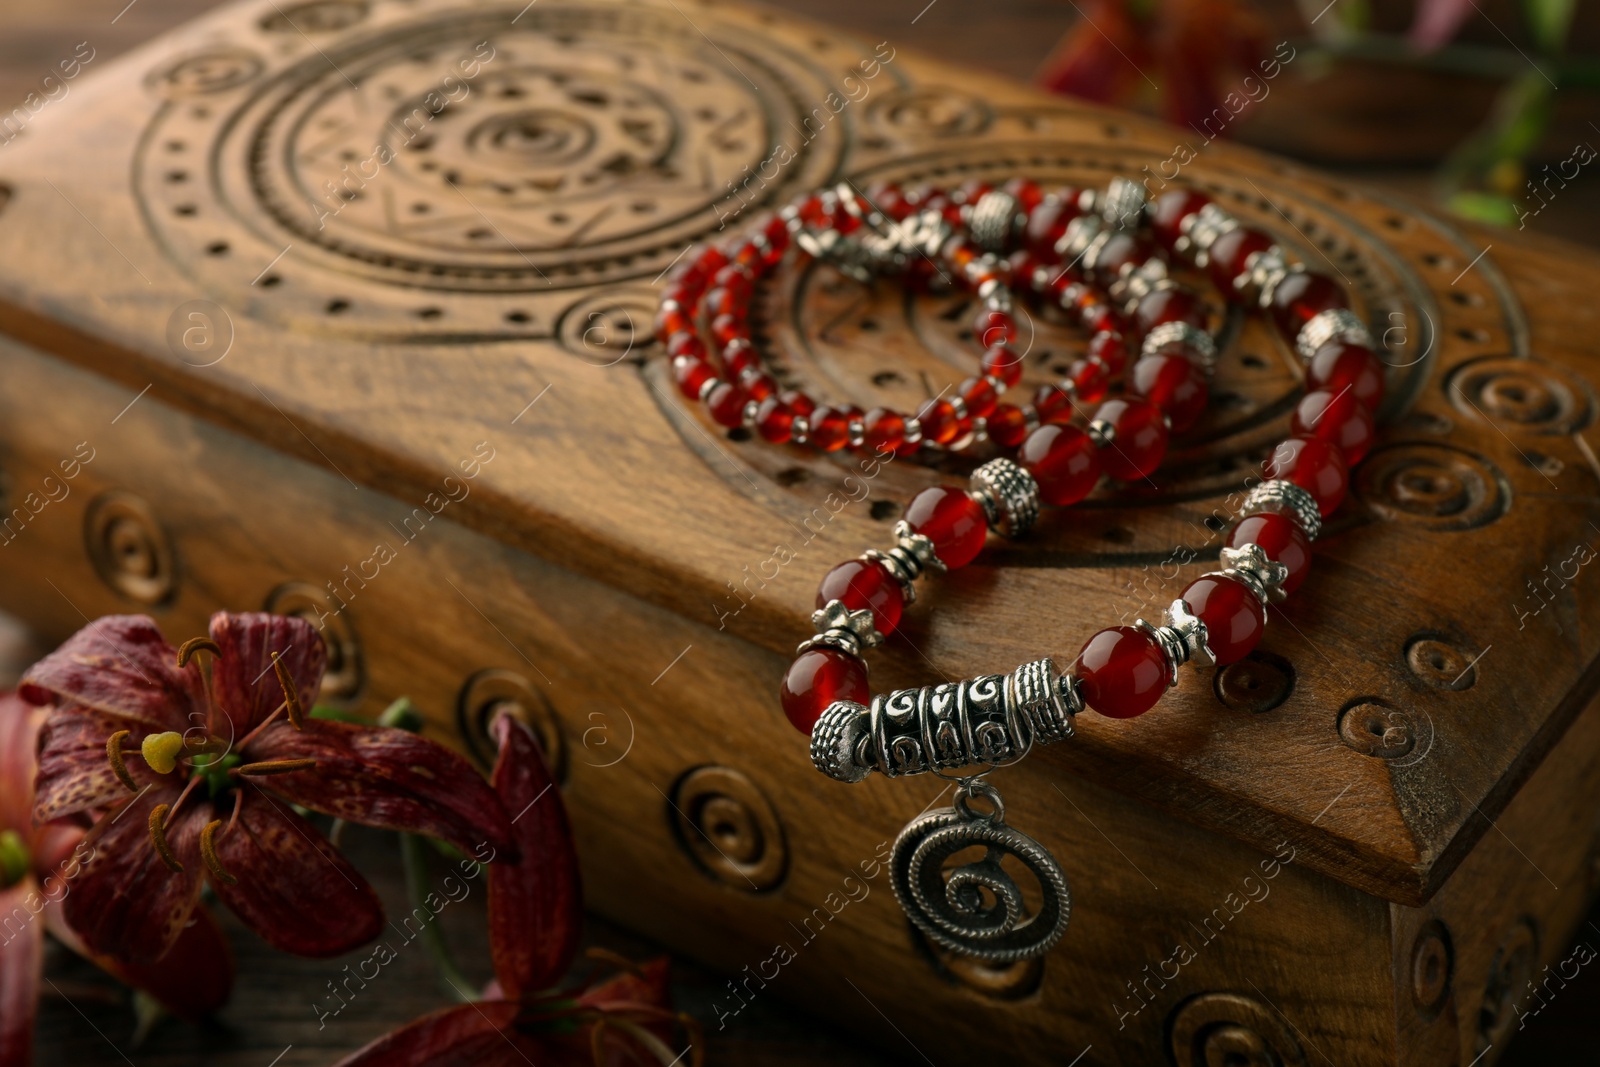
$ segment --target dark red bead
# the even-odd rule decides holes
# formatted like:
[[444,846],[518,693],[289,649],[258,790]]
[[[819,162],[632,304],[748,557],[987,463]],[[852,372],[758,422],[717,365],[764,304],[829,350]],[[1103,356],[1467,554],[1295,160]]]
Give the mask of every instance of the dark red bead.
[[788,442],[792,436],[793,421],[795,416],[793,410],[776,395],[770,395],[761,401],[757,410],[756,427],[761,437],[770,443],[781,444]]
[[776,383],[771,377],[752,367],[742,372],[737,382],[745,391],[749,399],[761,401],[775,394],[777,388]]
[[1033,398],[1033,406],[1040,421],[1045,424],[1070,422],[1074,413],[1071,396],[1059,387],[1047,384],[1039,387],[1035,392]]
[[864,443],[870,449],[881,454],[904,454],[915,451],[916,446],[907,444],[905,418],[895,411],[885,408],[873,408],[864,417]]
[[1094,334],[1091,338],[1086,351],[1087,357],[1098,360],[1105,364],[1112,376],[1120,375],[1126,366],[1128,353],[1125,339],[1119,332],[1103,331]]
[[847,700],[866,705],[871,702],[866,665],[862,660],[843,651],[826,647],[811,649],[799,655],[785,674],[780,692],[783,709],[790,722],[803,733],[810,734],[821,714],[829,705],[838,700]]
[[713,338],[722,346],[726,346],[737,339],[748,339],[749,335],[748,323],[742,315],[720,314],[711,319],[710,331]]
[[1191,189],[1177,188],[1164,193],[1154,200],[1150,226],[1151,232],[1164,247],[1171,250],[1182,233],[1183,221],[1212,201],[1209,196]]
[[1027,246],[1034,255],[1045,261],[1057,261],[1060,257],[1055,251],[1055,246],[1064,235],[1069,223],[1081,213],[1077,206],[1076,195],[1068,199],[1057,196],[1051,196],[1043,201],[1031,212],[1026,231]]
[[671,335],[667,343],[667,354],[673,358],[684,356],[700,359],[705,359],[707,355],[706,347],[696,334],[688,332],[682,332]]
[[942,445],[947,445],[958,437],[960,428],[954,406],[948,400],[934,399],[925,402],[919,409],[916,416],[921,427],[923,440]]
[[1136,267],[1155,255],[1155,248],[1149,241],[1130,232],[1121,230],[1112,232],[1095,257],[1093,272],[1098,279],[1107,282],[1117,279],[1124,268]]
[[853,408],[845,409],[830,407],[819,407],[814,412],[810,420],[809,442],[820,450],[829,452],[838,451],[850,443],[849,421],[856,414]]
[[722,382],[713,388],[709,394],[706,403],[714,421],[730,429],[742,425],[744,411],[749,398],[745,391],[738,386],[727,382]]
[[1156,326],[1170,322],[1183,322],[1202,330],[1208,325],[1208,315],[1203,302],[1197,294],[1185,288],[1172,287],[1152,291],[1140,300],[1134,315],[1134,327],[1142,334],[1146,334]]
[[965,492],[950,486],[935,486],[921,491],[906,506],[905,519],[914,531],[927,537],[933,542],[935,554],[948,568],[958,568],[971,562],[981,551],[987,535],[987,520],[982,507]]
[[1008,180],[1001,188],[1005,192],[1016,198],[1024,212],[1031,212],[1039,205],[1043,198],[1043,192],[1036,182],[1026,178],[1017,177]]
[[1118,626],[1099,631],[1086,642],[1077,659],[1073,673],[1079,681],[1085,702],[1094,710],[1109,717],[1130,718],[1143,714],[1155,705],[1168,687],[1170,676],[1167,660],[1155,638],[1144,630],[1128,626]]
[[1348,298],[1343,287],[1335,280],[1319,273],[1308,271],[1291,271],[1273,288],[1271,298],[1271,314],[1283,338],[1293,345],[1302,327],[1319,313],[1331,309],[1348,307]]
[[1353,390],[1347,388],[1342,391],[1317,390],[1309,393],[1298,404],[1291,419],[1291,431],[1297,436],[1321,438],[1339,447],[1348,468],[1353,467],[1365,457],[1374,442],[1375,424],[1371,411],[1353,395]]
[[664,345],[677,333],[693,333],[694,324],[688,312],[680,305],[668,303],[658,310],[655,323],[655,333],[658,340]]
[[1004,344],[996,344],[986,348],[981,359],[981,368],[984,375],[996,379],[1009,388],[1019,384],[1023,374],[1023,357]]
[[1291,437],[1278,445],[1266,463],[1264,473],[1266,479],[1285,479],[1305,489],[1314,497],[1322,517],[1330,515],[1344,499],[1348,486],[1347,468],[1340,450],[1335,445],[1317,438]]
[[715,378],[715,373],[712,367],[703,360],[685,356],[674,359],[672,366],[674,379],[683,396],[691,400],[699,400],[705,383]]
[[1021,444],[1028,433],[1026,414],[1022,409],[1014,405],[1002,403],[997,405],[991,415],[987,416],[987,431],[989,436],[995,443],[1003,448],[1014,448]]
[[1101,405],[1094,418],[1112,423],[1115,438],[1110,445],[1102,450],[1102,463],[1107,474],[1119,480],[1132,481],[1148,477],[1159,465],[1167,448],[1168,432],[1161,409],[1148,401],[1136,398],[1114,398]]
[[794,411],[797,416],[809,418],[816,409],[815,401],[802,391],[795,389],[787,389],[779,392],[779,398]]
[[1016,338],[1016,321],[1010,313],[990,308],[983,308],[976,315],[973,322],[974,335],[978,344],[986,349],[992,346],[1008,344]]
[[887,636],[897,627],[903,613],[904,597],[902,586],[880,561],[855,559],[841,563],[827,573],[820,584],[815,606],[822,609],[830,600],[838,600],[851,611],[870,610],[873,614],[874,625],[880,634]]
[[1181,433],[1190,428],[1204,411],[1208,397],[1208,385],[1203,369],[1183,355],[1158,354],[1142,358],[1133,368],[1132,392],[1156,404],[1169,418],[1172,431]]
[[1092,438],[1083,429],[1068,425],[1045,425],[1030,434],[1019,451],[1018,462],[1034,476],[1042,502],[1056,506],[1069,506],[1083,500],[1094,487],[1103,471],[1099,450]]
[[1110,368],[1102,362],[1085,359],[1071,361],[1068,367],[1068,378],[1072,382],[1078,399],[1086,403],[1094,403],[1104,399],[1110,390],[1112,375]]
[[986,377],[972,377],[964,380],[957,389],[971,418],[987,418],[994,410],[997,403],[998,393]]
[[746,371],[759,368],[760,358],[747,338],[736,338],[720,348],[722,361],[728,375],[737,376]]
[[1242,659],[1259,643],[1264,631],[1263,607],[1256,596],[1243,584],[1229,577],[1218,575],[1206,575],[1191,583],[1180,595],[1190,612],[1206,625],[1207,643],[1218,665],[1227,665]]
[[1233,301],[1239,299],[1241,295],[1235,284],[1237,278],[1249,271],[1249,256],[1272,247],[1275,243],[1271,236],[1261,231],[1246,227],[1238,227],[1219,236],[1208,249],[1206,270],[1213,283],[1226,299]]
[[1333,340],[1319,348],[1307,365],[1306,377],[1308,388],[1330,390],[1336,393],[1348,387],[1353,395],[1371,410],[1376,410],[1382,399],[1385,387],[1384,366],[1369,348],[1337,340]]
[[1270,559],[1285,565],[1287,573],[1281,588],[1287,593],[1294,591],[1308,575],[1311,558],[1311,545],[1300,525],[1285,515],[1277,513],[1262,513],[1243,517],[1231,530],[1227,539],[1227,547],[1240,548],[1249,543],[1258,544]]

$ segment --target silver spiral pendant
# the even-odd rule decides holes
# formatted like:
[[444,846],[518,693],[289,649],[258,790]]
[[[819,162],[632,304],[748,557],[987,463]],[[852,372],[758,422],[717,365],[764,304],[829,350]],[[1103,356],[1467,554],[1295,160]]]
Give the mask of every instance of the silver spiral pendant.
[[[909,823],[897,837],[890,858],[891,884],[898,900],[912,922],[935,943],[947,949],[993,963],[1015,962],[1044,954],[1060,941],[1070,919],[1071,896],[1064,872],[1049,851],[1032,838],[1004,824],[1004,808],[996,788],[980,779],[962,782],[953,807],[934,810]],[[1040,897],[1038,909],[1028,916],[1023,891],[1000,863],[1007,856],[1015,857],[1037,881]],[[985,848],[983,857],[946,872],[947,859],[973,847]],[[993,807],[988,814],[972,810],[970,800],[980,796]]]

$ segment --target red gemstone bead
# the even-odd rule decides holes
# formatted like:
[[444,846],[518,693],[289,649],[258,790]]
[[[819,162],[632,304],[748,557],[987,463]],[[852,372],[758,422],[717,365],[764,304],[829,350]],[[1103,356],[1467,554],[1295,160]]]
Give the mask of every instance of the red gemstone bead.
[[1208,323],[1207,311],[1200,297],[1192,291],[1184,288],[1174,287],[1152,291],[1140,300],[1134,315],[1134,325],[1141,334],[1147,333],[1156,326],[1170,322],[1184,322],[1199,329],[1204,329]]
[[1087,347],[1086,355],[1105,364],[1112,376],[1119,375],[1125,369],[1128,355],[1126,341],[1118,331],[1102,331],[1094,334]]
[[973,418],[987,418],[994,410],[997,402],[998,394],[991,383],[985,377],[970,377],[961,383],[958,390],[968,413]]
[[1013,387],[1020,382],[1023,372],[1022,356],[1003,344],[997,344],[987,347],[981,359],[981,368],[984,375],[998,380],[1008,387]]
[[867,447],[881,454],[904,454],[915,450],[915,446],[908,446],[906,439],[906,425],[904,417],[895,411],[885,408],[873,408],[864,417],[864,442]]
[[1292,437],[1279,444],[1267,461],[1264,471],[1265,479],[1286,479],[1311,493],[1323,518],[1329,516],[1342,501],[1348,488],[1347,468],[1340,450],[1334,445],[1318,438]]
[[874,627],[886,637],[897,627],[903,613],[904,597],[902,586],[881,562],[856,559],[841,563],[828,572],[820,584],[815,604],[820,609],[832,600],[838,600],[851,611],[869,610],[873,612]]
[[761,401],[757,411],[756,428],[761,437],[769,442],[776,444],[786,443],[791,439],[793,423],[795,415],[792,409],[777,396],[769,395]]
[[1094,403],[1104,398],[1109,392],[1112,379],[1110,368],[1101,362],[1084,359],[1080,359],[1068,364],[1068,376],[1073,384],[1078,398],[1087,403]]
[[1034,476],[1042,502],[1056,506],[1070,506],[1085,498],[1094,487],[1103,469],[1099,450],[1088,433],[1078,427],[1067,425],[1045,425],[1034,431],[1024,442],[1018,454],[1018,462]]
[[685,332],[692,333],[694,329],[693,321],[683,305],[665,303],[658,311],[655,323],[655,332],[658,339],[664,346],[674,334]]
[[1135,398],[1116,398],[1103,403],[1094,417],[1111,423],[1114,431],[1114,441],[1101,452],[1105,472],[1118,480],[1131,481],[1145,478],[1159,466],[1167,448],[1168,432],[1161,409],[1148,401]]
[[1158,354],[1143,358],[1134,365],[1132,391],[1160,407],[1168,416],[1172,431],[1181,433],[1189,429],[1204,411],[1208,397],[1208,385],[1203,369],[1183,355]]
[[674,379],[683,396],[691,400],[698,400],[706,382],[715,379],[714,369],[703,360],[687,356],[681,356],[674,359],[672,365]]
[[746,371],[760,368],[760,359],[747,338],[736,338],[720,348],[721,357],[724,366],[729,374],[736,376]]
[[775,394],[777,388],[776,383],[771,377],[754,368],[749,368],[739,375],[738,383],[745,391],[750,399],[760,401]]
[[718,344],[725,347],[737,339],[748,340],[749,334],[748,323],[742,315],[720,314],[712,319],[710,325],[711,334]]
[[1010,179],[1002,186],[1002,190],[1016,198],[1024,212],[1032,212],[1043,199],[1043,192],[1037,183],[1029,179],[1019,177]]
[[914,531],[927,537],[933,542],[935,554],[948,568],[958,568],[971,562],[981,552],[987,533],[987,520],[981,506],[966,493],[953,487],[935,486],[921,491],[906,506],[905,519]]
[[1220,292],[1229,300],[1237,300],[1241,295],[1234,283],[1239,276],[1247,273],[1249,257],[1276,244],[1270,235],[1248,227],[1240,227],[1220,235],[1207,250],[1207,273]]
[[1342,286],[1336,281],[1322,274],[1309,271],[1291,271],[1273,289],[1271,299],[1271,313],[1282,337],[1292,344],[1305,324],[1318,314],[1326,310],[1348,307],[1348,298]]
[[1156,198],[1153,205],[1150,228],[1152,233],[1163,246],[1171,250],[1182,233],[1183,221],[1212,201],[1210,197],[1193,189],[1181,188],[1169,191]]
[[998,445],[1004,448],[1014,448],[1021,444],[1028,433],[1026,413],[1015,405],[1001,403],[997,405],[991,415],[987,416],[987,431],[990,438]]
[[829,452],[838,451],[850,443],[849,420],[857,415],[853,408],[818,407],[814,412],[810,420],[809,441],[818,449]]
[[1038,387],[1033,396],[1033,406],[1040,421],[1045,424],[1070,422],[1074,412],[1071,397],[1062,389],[1049,384]]
[[1375,424],[1371,411],[1353,395],[1353,390],[1347,388],[1339,392],[1319,390],[1308,393],[1297,406],[1291,420],[1291,432],[1298,436],[1320,438],[1338,446],[1347,465],[1353,467],[1365,457],[1374,442]]
[[1385,386],[1383,365],[1367,347],[1336,340],[1329,342],[1318,349],[1307,366],[1307,383],[1309,388],[1330,390],[1336,393],[1348,388],[1361,403],[1372,410],[1376,410],[1383,397]]
[[1191,583],[1180,595],[1190,612],[1206,625],[1207,643],[1219,666],[1236,662],[1253,650],[1260,640],[1264,631],[1263,608],[1256,596],[1243,584],[1231,578],[1219,575],[1206,575]]
[[1080,214],[1075,196],[1068,198],[1054,195],[1045,199],[1031,212],[1026,231],[1027,248],[1036,256],[1045,261],[1055,261],[1060,258],[1054,248],[1064,235],[1069,223]]
[[946,445],[958,438],[960,427],[954,406],[948,400],[934,399],[925,402],[919,409],[916,415],[919,422],[924,440],[941,445]]
[[1128,626],[1118,626],[1096,632],[1083,647],[1074,668],[1085,702],[1096,711],[1109,717],[1130,718],[1144,713],[1156,704],[1168,686],[1170,675],[1168,663],[1156,639],[1146,631]]
[[800,390],[792,389],[787,389],[779,392],[779,398],[793,410],[796,415],[809,418],[816,409],[816,404],[809,396]]
[[1310,543],[1300,525],[1288,516],[1277,513],[1262,513],[1245,516],[1231,529],[1226,543],[1229,548],[1240,548],[1249,543],[1258,544],[1270,559],[1285,565],[1287,573],[1281,587],[1285,593],[1294,591],[1308,575],[1311,558]]
[[707,406],[713,418],[718,424],[730,428],[738,427],[742,424],[744,411],[749,398],[743,389],[731,383],[723,382],[713,388],[707,398]]
[[862,660],[841,650],[829,648],[815,648],[800,654],[785,674],[780,693],[783,709],[790,722],[803,733],[810,734],[821,714],[835,700],[848,700],[865,705],[871,701],[866,665]]
[[1114,231],[1100,248],[1095,258],[1093,272],[1098,279],[1107,282],[1117,279],[1124,267],[1136,267],[1155,255],[1155,247],[1147,240],[1127,231]]
[[983,308],[976,315],[973,322],[974,335],[978,344],[986,348],[991,346],[1008,344],[1016,338],[1016,323],[1012,315],[1007,312],[989,308]]
[[705,359],[707,355],[706,347],[697,335],[689,332],[682,332],[671,335],[667,343],[667,351],[669,356],[674,358],[684,356],[700,359]]

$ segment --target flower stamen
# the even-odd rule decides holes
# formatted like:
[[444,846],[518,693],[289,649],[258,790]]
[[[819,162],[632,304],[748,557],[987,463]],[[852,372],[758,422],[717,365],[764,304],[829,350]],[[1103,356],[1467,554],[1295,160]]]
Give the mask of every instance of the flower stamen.
[[161,804],[152,809],[149,820],[149,831],[152,844],[163,861],[173,873],[183,873],[184,867],[172,851],[165,836],[166,817],[170,809],[169,805]]
[[279,654],[275,651],[271,654],[273,668],[284,694],[289,720],[296,730],[303,730],[303,712],[294,682],[287,668],[282,665]]
[[200,838],[200,850],[202,858],[213,877],[227,885],[236,885],[238,880],[224,869],[216,852],[214,838],[217,829],[223,825],[221,820],[212,820],[203,828]]
[[185,668],[195,653],[202,650],[209,652],[215,657],[221,658],[221,648],[213,639],[202,635],[190,639],[184,642],[177,651],[176,663],[179,669]]
[[132,736],[130,730],[119,730],[109,736],[106,743],[107,759],[116,777],[131,791],[137,794],[141,788],[126,769],[121,748],[122,741]]
[[232,772],[237,775],[271,775],[286,774],[314,768],[318,762],[314,759],[306,758],[254,762],[235,767]]
[[163,733],[147,735],[141,743],[141,754],[148,767],[159,774],[169,774],[175,769],[177,757],[184,747],[184,737],[179,733],[172,730]]

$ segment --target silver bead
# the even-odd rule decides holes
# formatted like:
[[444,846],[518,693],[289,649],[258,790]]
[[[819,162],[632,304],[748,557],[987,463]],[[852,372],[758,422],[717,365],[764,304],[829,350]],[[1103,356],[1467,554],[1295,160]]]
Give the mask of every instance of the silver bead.
[[1195,358],[1209,376],[1214,369],[1217,358],[1215,342],[1209,333],[1186,322],[1171,321],[1157,325],[1146,334],[1141,346],[1141,356],[1148,356],[1167,353],[1171,350],[1182,348],[1186,357]]
[[1238,548],[1223,548],[1220,555],[1225,568],[1219,574],[1232,578],[1249,588],[1261,604],[1263,622],[1266,622],[1266,604],[1283,600],[1285,594],[1282,588],[1288,569],[1285,564],[1271,560],[1259,544],[1248,543]]
[[833,779],[848,783],[859,782],[869,775],[873,766],[866,752],[871,733],[870,726],[871,716],[868,708],[853,701],[834,701],[822,713],[812,731],[810,745],[811,758],[818,770]]
[[1205,205],[1187,220],[1188,227],[1175,246],[1181,252],[1187,254],[1195,265],[1203,268],[1207,265],[1209,248],[1222,234],[1237,228],[1240,223],[1213,202]]
[[1209,634],[1204,622],[1191,613],[1185,601],[1180,598],[1173,601],[1167,609],[1165,628],[1172,630],[1185,647],[1187,660],[1209,666],[1215,664],[1215,657],[1209,646]]
[[1000,190],[993,190],[984,194],[972,207],[968,229],[969,235],[977,246],[985,251],[999,253],[1008,249],[1016,232],[1025,223],[1026,215],[1020,211],[1020,203],[1014,195]]
[[745,406],[742,412],[741,421],[743,427],[747,429],[752,429],[756,425],[760,405],[758,401],[750,400]]
[[1021,665],[1012,672],[1007,685],[1007,700],[1016,708],[1016,714],[1029,723],[1034,744],[1049,744],[1069,739],[1074,735],[1073,717],[1081,707],[1081,702],[1064,702],[1057,684],[1058,676],[1052,661],[1046,658]]
[[1309,491],[1287,480],[1275,479],[1260,483],[1251,489],[1239,509],[1242,515],[1269,512],[1287,515],[1299,525],[1309,540],[1314,540],[1320,532],[1321,522],[1320,511]]
[[1303,360],[1310,360],[1322,346],[1335,339],[1371,348],[1373,340],[1366,326],[1359,317],[1348,309],[1335,308],[1320,312],[1308,321],[1301,329],[1295,340],[1295,348]]
[[1089,246],[1101,233],[1104,228],[1104,223],[1098,215],[1084,214],[1073,218],[1068,224],[1062,236],[1055,245],[1055,251],[1061,260],[1069,267],[1077,263],[1084,255]]
[[1100,206],[1103,218],[1114,229],[1129,230],[1137,228],[1143,221],[1148,200],[1148,192],[1141,183],[1122,177],[1112,178],[1108,185],[1104,199]]
[[1011,460],[1002,457],[990,460],[974,470],[970,477],[971,494],[982,506],[992,528],[1007,538],[1023,537],[1032,527],[1038,518],[1040,507],[1039,489],[1031,473]]
[[839,649],[853,655],[859,656],[863,648],[875,647],[883,643],[883,636],[876,630],[871,609],[851,611],[840,600],[829,601],[811,616],[817,634],[799,646],[797,654],[825,646]]
[[1157,290],[1173,287],[1174,283],[1169,280],[1166,260],[1153,256],[1122,276],[1109,287],[1109,294],[1113,301],[1122,305],[1126,314],[1131,315],[1144,297]]
[[802,415],[796,415],[791,424],[791,440],[797,444],[804,444],[808,442],[810,429],[808,417]]
[[1257,303],[1264,308],[1270,306],[1271,295],[1276,286],[1290,271],[1289,265],[1282,251],[1276,244],[1266,249],[1252,253],[1245,261],[1246,271],[1234,279],[1233,286],[1246,302]]
[[721,384],[720,380],[713,376],[704,381],[699,390],[699,398],[702,402],[706,400],[719,384]]
[[1169,688],[1176,685],[1178,681],[1178,667],[1188,659],[1187,646],[1181,636],[1171,627],[1153,625],[1140,618],[1135,620],[1134,626],[1148,633],[1156,642],[1162,653],[1167,667],[1168,679],[1167,684]]
[[1111,447],[1115,440],[1115,429],[1113,424],[1108,420],[1097,418],[1088,423],[1086,430],[1099,448]]
[[908,523],[901,519],[894,527],[897,543],[887,551],[869,550],[860,558],[882,563],[900,585],[908,603],[914,599],[914,581],[927,569],[943,572],[946,568],[934,552],[933,542],[925,536],[912,531]]
[[[1081,257],[1083,272],[1088,273],[1096,271],[1099,257],[1114,235],[1115,231],[1109,230],[1101,230],[1087,245]],[[1131,266],[1124,264],[1127,269],[1131,270]]]

